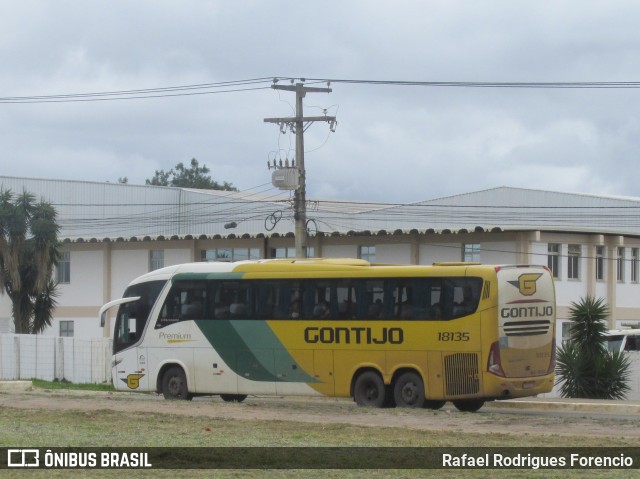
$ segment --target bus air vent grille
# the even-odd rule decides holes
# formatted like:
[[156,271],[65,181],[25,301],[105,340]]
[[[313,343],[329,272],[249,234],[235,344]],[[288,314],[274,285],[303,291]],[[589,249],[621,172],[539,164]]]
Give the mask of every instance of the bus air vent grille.
[[506,336],[534,336],[547,334],[552,323],[548,320],[526,320],[524,321],[509,321],[504,323],[504,331]]
[[491,291],[491,282],[489,281],[485,281],[483,288],[482,295],[482,299],[489,299]]
[[459,353],[450,355],[444,357],[446,392],[447,396],[453,396],[473,394],[477,394],[480,389],[479,379],[478,358],[476,354],[472,353]]

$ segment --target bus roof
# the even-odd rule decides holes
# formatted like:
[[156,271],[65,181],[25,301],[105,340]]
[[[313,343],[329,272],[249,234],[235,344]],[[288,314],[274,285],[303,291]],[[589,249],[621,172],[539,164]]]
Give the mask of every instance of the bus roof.
[[489,268],[497,272],[500,268],[527,267],[543,268],[543,266],[527,265],[483,265],[479,263],[463,262],[434,263],[432,266],[426,265],[386,264],[377,263],[373,264],[361,259],[345,258],[305,258],[303,259],[270,259],[250,260],[235,262],[206,262],[188,263],[171,266],[152,271],[133,280],[130,284],[134,284],[157,280],[169,280],[175,275],[180,273],[211,274],[238,273],[280,273],[287,272],[308,273],[337,272],[362,272],[364,268],[374,268],[383,275],[389,274],[393,270],[401,269],[410,275],[426,268],[441,267],[450,268],[449,274],[462,274],[468,269],[485,270]]

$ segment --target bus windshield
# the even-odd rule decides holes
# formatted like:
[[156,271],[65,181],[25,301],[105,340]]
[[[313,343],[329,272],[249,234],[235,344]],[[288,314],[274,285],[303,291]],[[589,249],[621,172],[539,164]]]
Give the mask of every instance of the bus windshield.
[[114,333],[113,346],[113,352],[116,353],[138,342],[141,338],[145,326],[152,308],[166,281],[152,281],[134,285],[127,288],[123,297],[133,297],[140,296],[139,300],[120,305],[117,315]]

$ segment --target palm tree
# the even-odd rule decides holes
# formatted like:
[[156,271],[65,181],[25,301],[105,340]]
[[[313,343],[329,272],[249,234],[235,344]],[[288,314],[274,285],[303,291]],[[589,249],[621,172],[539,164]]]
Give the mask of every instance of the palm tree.
[[29,333],[34,334],[39,333],[51,324],[52,315],[56,305],[56,284],[52,278],[54,267],[59,260],[58,241],[57,236],[59,229],[56,219],[56,212],[52,205],[43,201],[37,203],[34,195],[25,191],[20,195],[16,196],[9,190],[0,189],[0,282],[11,300],[15,332],[19,334]]
[[607,328],[605,321],[608,315],[608,308],[603,299],[595,299],[588,296],[577,303],[571,303],[570,316],[572,323],[570,330],[570,339],[557,351],[556,384],[560,384],[560,393],[562,397],[601,399],[623,399],[629,390],[630,368],[629,358],[622,352],[608,352],[605,335]]

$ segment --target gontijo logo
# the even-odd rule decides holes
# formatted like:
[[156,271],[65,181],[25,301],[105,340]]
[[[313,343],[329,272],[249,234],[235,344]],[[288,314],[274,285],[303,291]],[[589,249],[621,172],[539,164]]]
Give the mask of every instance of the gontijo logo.
[[536,281],[542,276],[542,273],[526,273],[519,276],[517,281],[509,281],[508,283],[518,288],[520,293],[524,296],[533,296],[537,291]]
[[121,378],[121,381],[125,382],[130,389],[138,389],[140,384],[139,383],[140,379],[145,376],[143,375],[145,374],[130,374],[125,378]]

